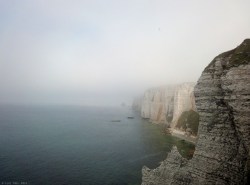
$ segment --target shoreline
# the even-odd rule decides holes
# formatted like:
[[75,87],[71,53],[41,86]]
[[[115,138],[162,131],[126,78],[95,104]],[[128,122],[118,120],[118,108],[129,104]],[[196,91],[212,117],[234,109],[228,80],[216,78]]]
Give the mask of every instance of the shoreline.
[[[195,145],[196,145],[196,143],[198,139],[198,138],[192,135],[188,136],[187,137],[186,132],[172,128],[165,128],[163,131],[163,133],[171,135],[180,139],[182,139]],[[140,117],[143,119],[148,121],[149,123],[154,124],[160,125],[164,125],[164,123],[154,121],[150,120],[147,118]]]
[[170,133],[171,135],[184,140],[194,144],[196,144],[197,138],[197,137],[190,135],[192,136],[188,136],[184,135],[187,133],[179,130],[174,129],[170,129]]

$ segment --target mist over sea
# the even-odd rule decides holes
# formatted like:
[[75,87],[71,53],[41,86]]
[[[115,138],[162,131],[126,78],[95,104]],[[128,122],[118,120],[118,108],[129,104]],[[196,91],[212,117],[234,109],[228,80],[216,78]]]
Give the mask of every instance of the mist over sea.
[[[70,106],[27,106],[1,105],[0,110],[0,183],[19,183],[40,185],[44,184],[59,185],[67,184],[72,185],[86,184],[90,185],[141,184],[141,168],[145,165],[151,168],[158,166],[160,161],[165,159],[173,144],[177,145],[180,152],[186,155],[194,146],[178,139],[162,133],[162,128],[147,121],[142,119],[128,107],[92,107]],[[127,116],[134,116],[134,119],[128,119]],[[121,120],[121,122],[113,122],[110,120]]]

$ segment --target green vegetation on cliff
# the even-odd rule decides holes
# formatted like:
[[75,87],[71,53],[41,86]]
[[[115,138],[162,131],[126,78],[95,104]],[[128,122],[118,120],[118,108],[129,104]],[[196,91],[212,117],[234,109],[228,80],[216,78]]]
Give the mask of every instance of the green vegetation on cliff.
[[234,53],[231,58],[228,65],[230,65],[227,67],[236,67],[240,65],[249,63],[250,59],[250,39],[246,39],[241,45],[236,48]]
[[206,67],[206,69],[210,68],[213,64],[214,65],[217,58],[225,58],[229,57],[229,59],[225,62],[222,63],[224,69],[228,69],[232,67],[236,67],[240,65],[247,64],[250,62],[250,39],[245,39],[242,44],[237,47],[234,49],[223,53],[214,58],[210,64]]
[[186,129],[191,129],[191,134],[193,135],[197,135],[199,123],[199,114],[196,112],[192,110],[188,111],[183,112],[178,120],[176,127],[181,129],[181,128],[185,130],[186,131],[188,130]]

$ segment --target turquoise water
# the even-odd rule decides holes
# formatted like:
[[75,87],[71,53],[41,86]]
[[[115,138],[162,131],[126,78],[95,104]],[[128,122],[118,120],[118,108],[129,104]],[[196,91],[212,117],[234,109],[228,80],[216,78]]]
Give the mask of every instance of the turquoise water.
[[[177,145],[181,153],[186,156],[194,149],[194,146],[171,136],[162,134],[161,126],[153,125],[142,119],[128,108],[109,108],[61,106],[0,106],[0,182],[3,183],[59,185],[65,184],[76,185],[82,184],[91,185],[114,185],[141,184],[141,169],[143,165],[153,168],[159,165],[159,162],[166,158],[167,154],[173,145]],[[120,119],[122,122],[110,122],[114,119]],[[126,118],[132,115],[136,118],[128,119]]]

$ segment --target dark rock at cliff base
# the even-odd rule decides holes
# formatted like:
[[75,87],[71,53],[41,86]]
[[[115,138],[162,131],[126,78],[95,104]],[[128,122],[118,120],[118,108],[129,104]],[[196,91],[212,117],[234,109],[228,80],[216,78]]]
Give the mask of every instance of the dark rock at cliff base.
[[194,89],[195,101],[200,118],[198,133],[198,139],[193,158],[187,162],[183,162],[177,151],[174,149],[167,158],[157,169],[151,170],[143,168],[142,185],[163,185],[172,184],[176,185],[180,184],[184,185],[209,185],[215,184],[220,185],[237,184],[247,184],[247,161],[249,157],[250,141],[250,39],[246,39],[243,43],[233,50],[223,53],[218,56],[205,68]]

